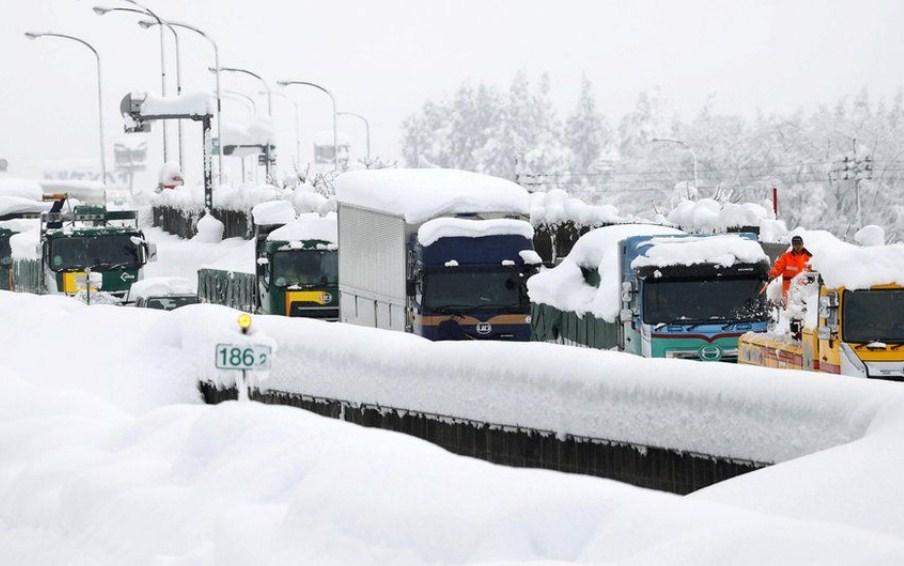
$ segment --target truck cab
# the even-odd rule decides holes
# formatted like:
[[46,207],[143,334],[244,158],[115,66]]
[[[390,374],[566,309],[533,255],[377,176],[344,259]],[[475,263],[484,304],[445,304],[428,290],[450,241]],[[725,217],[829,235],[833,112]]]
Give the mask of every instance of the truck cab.
[[[769,261],[752,234],[710,236],[638,236],[625,239],[621,249],[622,299],[620,348],[625,351],[644,356],[716,361],[738,361],[738,338],[746,332],[765,332],[767,324],[765,297],[759,291],[768,277]],[[726,259],[712,260],[724,251]]]
[[255,242],[256,257],[255,268],[257,282],[258,304],[262,313],[306,317],[335,321],[339,319],[338,250],[336,231],[336,216],[333,212],[323,216],[313,213],[304,213],[294,220],[285,224],[268,224],[256,225]]
[[817,271],[799,275],[792,283],[789,308],[783,315],[788,322],[788,329],[761,335],[744,335],[740,342],[740,363],[787,369],[800,369],[860,377],[904,381],[904,287],[897,284],[876,285],[862,289],[848,289],[844,287],[829,287]]
[[16,289],[38,293],[60,293],[72,296],[87,291],[99,291],[118,300],[126,297],[132,284],[141,278],[143,266],[156,257],[156,247],[145,240],[143,232],[138,227],[137,210],[109,211],[102,205],[80,205],[64,211],[66,197],[60,197],[50,211],[41,215],[38,249],[40,259],[23,259],[15,266],[13,279]]
[[[433,340],[489,339],[526,341],[530,339],[530,304],[525,282],[537,269],[540,259],[533,249],[531,233],[496,233],[477,237],[456,235],[455,226],[479,226],[483,223],[507,223],[517,232],[518,228],[530,228],[525,221],[513,220],[437,219],[424,224],[409,248],[412,252],[411,280],[416,285],[411,297],[409,314],[413,332]],[[420,235],[436,228],[444,222],[446,234],[426,242]]]

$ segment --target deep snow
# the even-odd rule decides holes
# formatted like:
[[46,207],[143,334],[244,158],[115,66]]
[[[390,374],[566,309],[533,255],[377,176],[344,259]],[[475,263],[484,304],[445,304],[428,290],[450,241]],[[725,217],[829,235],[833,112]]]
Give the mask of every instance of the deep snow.
[[[194,380],[208,340],[235,337],[235,312],[207,304],[166,312],[81,304],[62,297],[38,297],[0,292],[0,328],[0,342],[8,347],[0,368],[5,393],[0,397],[0,550],[4,562],[19,564],[377,564],[474,563],[751,564],[898,564],[904,561],[904,516],[896,478],[904,460],[902,406],[897,384],[863,382],[802,373],[722,370],[746,384],[754,374],[762,377],[761,389],[789,399],[811,390],[817,403],[801,412],[817,411],[826,402],[856,409],[837,421],[861,420],[859,439],[726,482],[684,498],[598,479],[544,471],[510,469],[452,455],[416,439],[321,418],[294,408],[235,403],[200,406]],[[253,328],[288,343],[310,337],[286,338],[284,331],[342,329],[341,325],[257,316]],[[360,336],[344,345],[375,366],[386,362],[374,352],[398,334],[361,329]],[[559,367],[574,367],[571,348],[537,344],[516,352],[560,353]],[[701,364],[678,363],[672,381],[681,384]],[[654,365],[638,358],[633,377],[642,379]],[[609,367],[619,359],[593,355],[597,367]],[[864,397],[876,398],[876,403],[854,408]],[[452,345],[450,349],[471,353],[469,345]]]

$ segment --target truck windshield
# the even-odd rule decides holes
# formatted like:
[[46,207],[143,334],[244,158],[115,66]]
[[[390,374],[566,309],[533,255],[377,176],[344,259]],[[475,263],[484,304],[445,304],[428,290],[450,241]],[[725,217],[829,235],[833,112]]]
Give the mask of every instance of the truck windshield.
[[509,268],[477,268],[453,267],[427,270],[423,285],[423,303],[428,309],[440,311],[445,310],[466,312],[483,308],[506,308],[522,310],[529,308],[525,285],[526,275],[520,270]]
[[869,290],[845,291],[843,298],[843,316],[842,320],[844,341],[855,343],[883,342],[890,343],[904,343],[904,289],[889,289],[885,290]]
[[127,234],[107,234],[95,236],[79,236],[56,238],[51,241],[50,258],[50,268],[55,271],[71,269],[124,267],[135,269],[141,267],[138,247],[132,240],[133,235]]
[[648,324],[669,323],[692,324],[764,320],[766,315],[764,297],[758,293],[763,280],[757,278],[739,279],[695,280],[648,280],[643,285],[643,321]]
[[338,253],[334,250],[329,251],[313,250],[291,250],[275,252],[273,256],[272,275],[275,285],[280,287],[297,285],[302,286],[335,285],[338,281]]

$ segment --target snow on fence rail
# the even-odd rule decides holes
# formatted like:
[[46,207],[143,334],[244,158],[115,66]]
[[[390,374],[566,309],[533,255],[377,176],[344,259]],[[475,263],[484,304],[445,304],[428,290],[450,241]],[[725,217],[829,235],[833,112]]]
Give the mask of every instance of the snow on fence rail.
[[[556,433],[763,463],[779,462],[861,438],[881,404],[901,394],[896,384],[859,381],[843,377],[676,360],[645,359],[618,353],[537,343],[431,342],[416,336],[310,320],[258,316],[254,324],[280,345],[263,390],[350,401]],[[186,352],[207,352],[235,322],[235,311],[206,306],[185,308],[173,313]],[[222,375],[209,366],[209,356],[203,356],[204,363],[197,366],[199,378],[223,388],[234,386],[228,375]]]

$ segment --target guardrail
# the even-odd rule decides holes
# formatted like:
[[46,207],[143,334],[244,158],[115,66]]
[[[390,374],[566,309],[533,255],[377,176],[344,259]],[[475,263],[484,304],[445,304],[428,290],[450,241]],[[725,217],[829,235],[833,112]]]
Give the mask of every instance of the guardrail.
[[[161,227],[165,232],[187,239],[193,237],[197,232],[197,223],[201,216],[201,210],[187,209],[160,205],[152,207],[153,226]],[[212,214],[224,224],[224,238],[239,237],[245,239],[253,238],[253,228],[250,211],[243,210],[213,209]]]
[[[451,416],[271,390],[252,390],[249,398],[263,403],[298,407],[321,415],[360,425],[407,434],[435,444],[455,454],[472,457],[507,466],[540,468],[607,478],[643,487],[680,494],[686,494],[721,481],[764,467],[770,463],[719,457],[597,438],[564,434],[518,426],[489,423]],[[219,389],[213,383],[201,382],[199,386],[206,403],[212,404],[238,399],[236,388]]]

